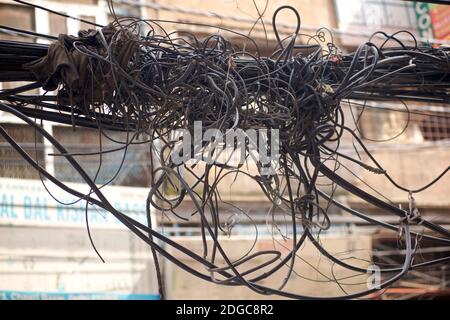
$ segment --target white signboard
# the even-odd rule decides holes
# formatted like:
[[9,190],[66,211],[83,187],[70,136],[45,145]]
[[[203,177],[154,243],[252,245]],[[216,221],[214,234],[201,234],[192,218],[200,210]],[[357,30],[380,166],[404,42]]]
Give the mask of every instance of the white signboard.
[[[54,200],[39,180],[23,180],[0,178],[0,299],[158,299],[155,270],[149,246],[126,228],[111,214],[94,206],[88,205],[88,213],[90,232],[95,245],[105,262],[104,264],[97,255],[90,241],[86,228],[86,201],[80,201],[71,206],[60,204]],[[148,190],[140,188],[112,187],[101,188],[105,195],[116,208],[146,225],[145,206]],[[45,184],[55,198],[66,203],[78,200],[55,186],[47,183]],[[84,184],[70,184],[70,187],[85,193],[90,191]]]

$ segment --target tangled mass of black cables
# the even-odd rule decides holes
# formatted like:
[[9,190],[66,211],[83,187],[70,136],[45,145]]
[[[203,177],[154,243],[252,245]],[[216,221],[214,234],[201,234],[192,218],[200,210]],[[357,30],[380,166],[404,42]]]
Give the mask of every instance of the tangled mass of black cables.
[[[448,168],[434,180],[418,190],[410,190],[398,184],[373,157],[356,132],[347,126],[341,106],[342,99],[439,102],[450,103],[450,48],[417,44],[413,35],[405,31],[390,35],[380,32],[373,36],[385,39],[378,47],[370,39],[351,54],[342,54],[334,44],[327,29],[321,29],[311,36],[301,34],[300,16],[294,8],[284,5],[275,11],[272,22],[278,45],[270,56],[262,56],[255,41],[249,36],[218,26],[219,32],[201,39],[188,32],[166,32],[161,25],[179,22],[133,18],[116,18],[110,25],[79,32],[78,37],[61,34],[58,38],[2,26],[2,30],[53,40],[51,45],[0,40],[0,81],[32,81],[28,85],[2,90],[0,108],[25,122],[51,143],[83,179],[91,190],[87,195],[73,189],[47,171],[0,126],[0,134],[18,153],[44,177],[69,193],[109,212],[152,248],[160,287],[160,295],[164,297],[158,254],[198,278],[227,286],[243,285],[261,294],[303,299],[315,299],[285,289],[298,259],[298,250],[309,240],[320,253],[335,264],[359,274],[366,274],[367,270],[340,259],[325,249],[315,235],[317,231],[329,229],[333,222],[328,215],[328,209],[333,205],[371,224],[401,232],[405,255],[403,265],[379,269],[388,276],[378,287],[333,298],[353,298],[362,297],[388,287],[412,269],[449,262],[450,256],[414,264],[414,252],[421,238],[450,244],[450,231],[423,218],[414,207],[413,194],[425,190],[446,174]],[[99,150],[98,155],[125,150],[132,144],[146,144],[159,156],[149,163],[153,176],[147,201],[148,225],[144,225],[114,208],[95,181],[68,150],[40,125],[37,119],[93,128],[126,132],[127,141],[115,141],[121,146],[113,150]],[[227,175],[245,175],[255,181],[272,204],[270,215],[278,208],[290,220],[289,251],[252,249],[240,259],[232,261],[223,248],[219,235],[227,232],[218,206],[222,201],[218,188]],[[192,164],[174,162],[172,156],[178,145],[174,135],[180,128],[193,132],[195,121],[200,121],[204,130],[215,129],[224,133],[234,129],[279,130],[279,157],[274,174],[265,174],[263,164],[256,162],[259,174],[248,173],[245,165],[222,161],[205,164],[200,174],[194,172]],[[160,214],[180,216],[176,209],[186,200],[191,200],[199,218],[203,244],[203,252],[194,252],[153,229],[149,213],[151,206]],[[410,207],[405,210],[361,190],[335,172],[341,158],[375,174],[384,175],[387,180],[409,195]],[[378,208],[382,212],[399,216],[399,225],[386,223],[348,207],[320,188],[318,178],[326,178],[334,188],[338,186]],[[289,10],[298,18],[295,33],[282,40],[277,29],[277,14],[283,10]],[[342,135],[350,135],[371,161],[363,161],[339,152]],[[173,255],[167,248],[180,252],[203,265],[204,271],[195,269]],[[283,268],[287,270],[283,281],[276,288],[261,284]],[[243,49],[230,42],[223,34],[241,37],[245,45]],[[196,151],[202,153],[214,144],[212,140],[203,142]],[[246,268],[249,262],[262,257],[267,261],[255,267]],[[409,228],[417,224],[433,233],[416,233]],[[22,93],[40,87],[46,94],[34,95]],[[243,151],[235,146],[233,151],[242,151],[246,160],[251,161],[248,148]],[[176,195],[166,193],[168,184],[176,188]],[[405,35],[411,38],[408,46],[398,38]],[[186,172],[195,177],[194,181],[185,179]],[[113,4],[109,1],[111,12],[115,18]],[[218,260],[224,260],[225,267],[219,266]]]

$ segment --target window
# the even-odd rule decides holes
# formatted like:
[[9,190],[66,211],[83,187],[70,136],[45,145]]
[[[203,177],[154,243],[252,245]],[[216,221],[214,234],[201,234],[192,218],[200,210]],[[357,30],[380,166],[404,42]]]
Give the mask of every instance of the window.
[[[80,30],[86,30],[93,29],[96,27],[92,25],[84,22],[80,22]],[[94,17],[93,16],[81,15],[80,18],[81,19],[94,23],[96,22]]]
[[[23,6],[3,4],[0,4],[0,20],[2,25],[24,30],[33,31],[35,30],[34,12],[32,8]],[[0,40],[9,40],[18,41],[33,42],[33,39],[29,37],[10,34],[4,32],[0,32]],[[2,82],[0,85],[0,89],[7,89],[14,88],[25,85],[28,82]],[[34,90],[24,93],[27,94],[36,94],[39,90]]]
[[[114,11],[117,17],[139,17],[141,16],[140,11],[139,1],[135,0],[136,4],[132,5],[127,3],[116,3],[118,2],[113,3],[114,7]],[[108,22],[110,22],[114,21],[114,19],[112,15],[108,13]]]
[[91,5],[96,5],[98,4],[98,0],[59,0],[59,2],[67,3],[71,4],[75,3]]
[[380,140],[389,139],[403,133],[393,141],[405,143],[419,143],[429,141],[436,141],[450,139],[450,114],[445,107],[439,106],[420,105],[412,103],[408,104],[409,112],[402,105],[394,102],[378,103],[366,104],[363,114],[360,114],[363,105],[352,104],[355,108],[353,110],[355,117],[360,117],[359,122],[359,126],[362,132],[362,137],[366,139],[373,139]]

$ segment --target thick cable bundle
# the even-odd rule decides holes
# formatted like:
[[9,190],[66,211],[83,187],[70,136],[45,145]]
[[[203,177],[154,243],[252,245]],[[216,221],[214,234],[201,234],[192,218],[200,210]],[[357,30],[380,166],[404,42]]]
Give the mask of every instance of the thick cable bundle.
[[[86,196],[70,188],[47,172],[0,127],[0,134],[31,164],[45,177],[70,193],[110,212],[152,247],[158,270],[158,253],[199,278],[225,285],[244,285],[261,294],[275,294],[292,298],[312,298],[283,290],[294,269],[297,251],[308,238],[323,255],[338,265],[358,273],[366,273],[365,269],[355,266],[337,258],[323,248],[313,233],[330,228],[332,222],[327,213],[331,203],[369,222],[393,230],[403,230],[406,253],[403,265],[380,270],[392,276],[377,288],[343,296],[337,298],[356,298],[375,292],[392,284],[413,268],[447,262],[450,257],[414,264],[413,236],[419,236],[410,230],[410,224],[420,224],[437,234],[422,237],[450,243],[450,231],[421,218],[413,206],[412,194],[424,190],[439,180],[449,169],[421,189],[411,190],[398,185],[370,154],[359,137],[346,125],[340,101],[349,98],[362,99],[413,100],[449,103],[450,61],[448,48],[408,46],[393,36],[385,35],[386,41],[378,46],[369,41],[350,54],[343,54],[331,43],[324,47],[325,28],[299,45],[300,18],[295,8],[284,6],[275,11],[273,26],[279,44],[270,57],[261,57],[256,43],[244,35],[239,35],[254,48],[253,52],[235,47],[225,36],[216,34],[201,40],[192,34],[168,33],[159,25],[164,21],[130,18],[120,19],[101,29],[80,32],[78,37],[62,35],[51,46],[0,41],[2,60],[0,80],[35,81],[32,85],[2,91],[0,109],[12,113],[36,129],[61,153],[92,189]],[[192,252],[153,230],[150,224],[145,226],[114,209],[95,182],[59,142],[34,121],[31,117],[82,126],[125,131],[129,133],[127,141],[120,141],[120,151],[137,142],[137,136],[144,136],[151,149],[159,152],[158,164],[149,163],[155,178],[150,188],[147,206],[185,220],[177,210],[183,200],[190,199],[200,220],[203,243],[203,253]],[[218,235],[226,232],[218,206],[222,201],[218,186],[226,175],[246,175],[256,182],[275,208],[281,209],[290,220],[292,230],[290,235],[291,249],[285,256],[278,250],[252,251],[236,261],[231,261],[221,246]],[[274,173],[265,173],[263,164],[257,162],[259,174],[246,173],[244,164],[235,165],[228,161],[206,164],[201,175],[197,175],[190,164],[173,162],[172,154],[178,150],[174,135],[180,128],[192,133],[197,120],[201,122],[204,130],[211,129],[224,133],[237,129],[258,131],[272,129],[279,130],[279,162]],[[383,175],[397,187],[409,193],[411,207],[404,210],[373,196],[349,183],[333,170],[341,157],[374,173]],[[400,222],[398,226],[379,221],[345,206],[322,190],[317,183],[319,176],[327,177],[331,182],[385,211],[398,216]],[[276,17],[279,11],[288,8],[297,15],[298,25],[294,34],[282,41],[276,29]],[[370,158],[368,163],[338,152],[343,134],[350,134]],[[155,239],[179,250],[205,266],[206,273],[193,269],[167,252]],[[276,288],[265,287],[259,283],[287,265],[286,279]],[[255,258],[268,255],[268,261],[257,268],[238,271],[238,267]],[[213,140],[188,145],[193,152],[202,153],[214,145]],[[38,87],[50,92],[56,90],[57,95],[23,96],[24,91]],[[171,185],[178,191],[174,197],[166,194],[166,185]],[[186,171],[197,178],[190,184],[184,177]],[[226,268],[216,265],[218,255],[225,260]],[[244,149],[244,157],[250,161],[249,150]]]

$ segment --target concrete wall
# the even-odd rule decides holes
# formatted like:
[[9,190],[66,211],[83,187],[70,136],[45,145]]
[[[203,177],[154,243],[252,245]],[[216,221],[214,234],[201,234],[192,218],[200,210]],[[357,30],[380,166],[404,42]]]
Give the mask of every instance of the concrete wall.
[[[450,156],[450,152],[449,148],[441,147],[435,147],[427,149],[403,149],[397,146],[396,148],[388,147],[384,150],[376,150],[373,155],[398,184],[409,189],[415,189],[424,186],[430,182],[448,167]],[[434,185],[420,193],[414,195],[416,203],[419,207],[440,208],[447,214],[450,206],[449,187],[450,183],[450,176],[447,174],[439,181]],[[361,172],[361,179],[396,203],[407,203],[408,199],[408,193],[400,190],[390,183],[384,175],[375,175],[365,170]],[[356,185],[370,193],[377,195],[374,191],[369,188],[361,181],[355,181]],[[356,198],[352,197],[348,200],[356,205],[359,201]]]

